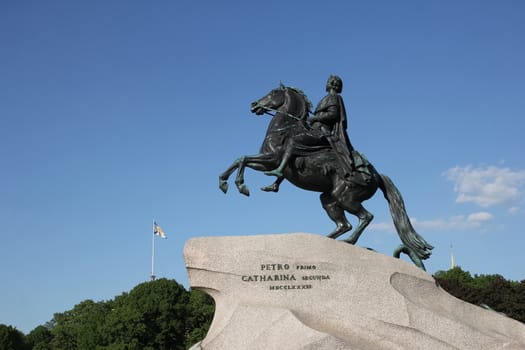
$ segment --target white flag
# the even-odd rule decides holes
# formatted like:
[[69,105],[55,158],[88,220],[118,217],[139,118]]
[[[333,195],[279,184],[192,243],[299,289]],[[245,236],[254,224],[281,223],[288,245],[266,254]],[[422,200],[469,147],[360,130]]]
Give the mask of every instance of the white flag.
[[154,223],[154,234],[161,237],[162,238],[167,239],[167,237],[166,235],[160,226],[159,227],[155,221]]

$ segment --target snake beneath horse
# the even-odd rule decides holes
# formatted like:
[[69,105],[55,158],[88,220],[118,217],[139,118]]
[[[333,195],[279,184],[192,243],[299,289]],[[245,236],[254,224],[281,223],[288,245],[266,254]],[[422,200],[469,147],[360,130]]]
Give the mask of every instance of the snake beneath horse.
[[[401,253],[407,254],[416,265],[424,270],[423,260],[429,257],[433,248],[426,240],[415,231],[408,217],[401,194],[389,177],[379,173],[363,156],[366,172],[357,172],[349,177],[341,171],[335,152],[329,146],[308,149],[295,155],[285,168],[283,173],[286,180],[300,188],[321,193],[320,198],[323,207],[328,215],[335,222],[336,228],[327,236],[334,239],[353,229],[345,215],[345,211],[359,218],[358,226],[344,242],[355,244],[364,230],[373,219],[373,215],[363,207],[362,202],[370,198],[380,189],[388,203],[394,225],[402,243],[394,252],[394,256],[399,258]],[[228,189],[228,178],[237,170],[235,184],[240,193],[249,196],[249,189],[244,183],[244,172],[246,167],[264,172],[274,169],[279,165],[286,140],[299,130],[309,127],[307,120],[311,107],[311,103],[301,90],[282,85],[251,104],[251,111],[257,115],[275,113],[268,127],[264,141],[258,154],[243,156],[239,158],[219,176],[219,187],[225,194]],[[266,191],[274,191],[282,179],[279,179],[273,184],[262,189]],[[357,151],[355,156],[361,156]]]

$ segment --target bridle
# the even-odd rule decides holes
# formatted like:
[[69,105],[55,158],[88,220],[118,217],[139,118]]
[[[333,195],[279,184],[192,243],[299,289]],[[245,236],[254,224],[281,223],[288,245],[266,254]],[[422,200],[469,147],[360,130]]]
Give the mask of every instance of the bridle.
[[[306,116],[307,117],[300,117],[290,113],[286,113],[273,108],[268,107],[260,104],[256,101],[256,107],[260,107],[264,110],[263,114],[267,114],[273,117],[278,113],[280,113],[286,116],[294,119],[298,121],[302,121],[306,119],[310,113],[309,110]],[[272,112],[276,113],[274,114],[270,113]],[[284,102],[283,105],[285,104]]]

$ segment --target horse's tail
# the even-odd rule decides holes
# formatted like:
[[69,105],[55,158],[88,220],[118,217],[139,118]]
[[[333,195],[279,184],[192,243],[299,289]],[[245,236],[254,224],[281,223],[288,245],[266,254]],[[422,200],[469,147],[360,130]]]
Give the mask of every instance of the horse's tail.
[[403,244],[411,250],[421,259],[427,259],[431,254],[431,250],[434,248],[425,239],[416,232],[412,225],[406,212],[404,202],[400,193],[392,181],[388,176],[381,174],[380,177],[379,186],[388,202],[392,218],[397,232]]

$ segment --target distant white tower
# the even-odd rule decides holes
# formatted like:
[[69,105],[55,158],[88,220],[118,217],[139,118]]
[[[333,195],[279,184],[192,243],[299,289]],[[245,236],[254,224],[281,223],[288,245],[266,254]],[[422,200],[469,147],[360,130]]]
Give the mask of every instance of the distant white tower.
[[455,262],[453,252],[453,248],[452,243],[450,247],[451,249],[451,269],[455,268]]

